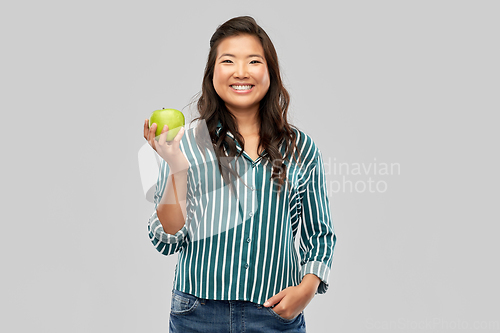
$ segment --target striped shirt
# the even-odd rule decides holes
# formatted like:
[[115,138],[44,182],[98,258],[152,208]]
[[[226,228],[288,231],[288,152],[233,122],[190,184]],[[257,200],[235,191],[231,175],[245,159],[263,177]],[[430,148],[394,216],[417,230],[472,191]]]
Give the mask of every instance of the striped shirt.
[[[231,164],[241,178],[236,180],[234,192],[226,185],[220,172],[214,150],[206,149],[202,152],[195,142],[195,129],[186,129],[179,147],[189,162],[186,205],[187,215],[185,225],[174,235],[165,233],[157,215],[156,209],[164,192],[169,171],[168,165],[162,158],[154,197],[155,209],[148,222],[149,237],[156,250],[165,255],[179,254],[175,270],[174,288],[201,298],[217,300],[243,300],[261,304],[285,288],[298,285],[306,274],[311,273],[319,277],[321,281],[315,294],[326,293],[336,240],[331,217],[322,155],[310,136],[293,128],[297,135],[297,147],[300,151],[302,159],[297,163],[293,160],[285,162],[287,166],[287,179],[290,183],[289,188],[284,187],[279,195],[271,178],[272,165],[264,151],[255,161],[245,152]],[[239,153],[242,149],[232,134],[228,133],[229,137],[234,140]],[[299,240],[297,256],[295,242],[297,236]],[[284,144],[279,149],[284,156]]]

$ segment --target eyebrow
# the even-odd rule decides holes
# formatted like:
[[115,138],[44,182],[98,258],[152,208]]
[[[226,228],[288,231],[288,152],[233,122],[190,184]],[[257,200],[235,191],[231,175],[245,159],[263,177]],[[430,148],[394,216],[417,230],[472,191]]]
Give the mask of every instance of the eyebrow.
[[[251,54],[253,55],[249,55],[247,58],[255,57],[259,57],[263,59],[264,59],[261,55],[257,54]],[[224,56],[236,57],[234,56],[236,55],[225,53],[221,55],[218,59],[219,59]]]

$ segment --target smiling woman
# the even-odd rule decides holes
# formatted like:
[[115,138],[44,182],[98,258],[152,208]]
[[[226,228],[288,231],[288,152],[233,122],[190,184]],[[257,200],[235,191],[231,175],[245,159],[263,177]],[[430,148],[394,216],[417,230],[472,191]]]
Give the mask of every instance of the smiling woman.
[[[164,140],[154,141],[154,131],[144,127],[145,137],[163,159],[155,192],[155,209],[148,222],[149,237],[156,249],[164,255],[179,254],[171,300],[170,332],[305,332],[304,309],[316,294],[326,293],[336,238],[332,223],[321,152],[309,136],[287,122],[289,95],[282,83],[277,55],[271,40],[252,17],[235,17],[219,26],[212,37],[198,105],[201,126],[178,134],[171,145],[163,145]],[[295,250],[296,237],[300,237],[299,253]]]
[[262,46],[257,37],[246,34],[237,36],[227,37],[217,46],[217,60],[215,64],[213,79],[213,83],[216,93],[224,100],[228,110],[238,118],[246,114],[250,114],[257,115],[260,102],[266,94],[270,85],[269,73]]

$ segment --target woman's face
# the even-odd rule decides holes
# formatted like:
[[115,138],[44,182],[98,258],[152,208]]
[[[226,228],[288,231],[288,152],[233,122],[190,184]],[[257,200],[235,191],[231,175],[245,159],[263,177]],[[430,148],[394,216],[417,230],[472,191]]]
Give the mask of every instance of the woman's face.
[[223,39],[218,46],[213,78],[213,84],[217,93],[225,103],[227,108],[231,111],[243,112],[250,111],[257,111],[259,103],[266,94],[270,85],[269,73],[262,45],[257,37],[245,34],[245,35],[234,36]]

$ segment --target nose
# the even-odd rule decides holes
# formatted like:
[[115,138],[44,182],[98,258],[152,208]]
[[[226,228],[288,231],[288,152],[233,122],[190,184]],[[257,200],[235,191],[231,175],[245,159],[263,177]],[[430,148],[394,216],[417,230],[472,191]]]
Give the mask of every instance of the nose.
[[246,65],[242,63],[236,66],[235,67],[235,71],[233,75],[233,77],[238,78],[246,78],[249,76],[248,73],[248,69]]

